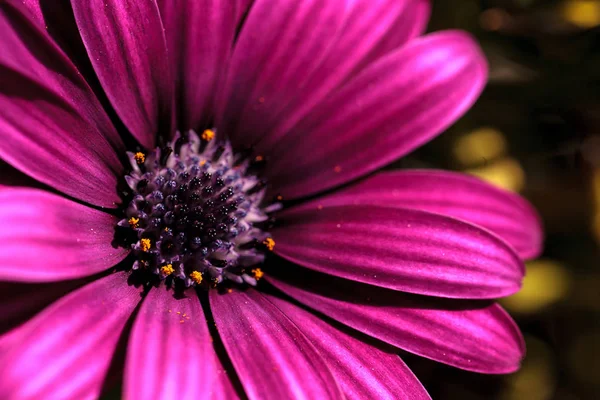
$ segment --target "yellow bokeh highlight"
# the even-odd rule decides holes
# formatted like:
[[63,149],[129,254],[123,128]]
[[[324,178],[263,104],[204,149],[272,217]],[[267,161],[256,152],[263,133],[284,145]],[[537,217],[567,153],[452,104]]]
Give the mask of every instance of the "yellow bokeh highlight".
[[562,11],[563,18],[567,21],[581,28],[591,28],[600,25],[600,1],[596,0],[568,0],[563,4]]
[[526,275],[524,279],[522,289],[517,293],[507,298],[501,300],[501,304],[509,310],[516,313],[527,314],[535,313],[563,299],[568,293],[570,286],[571,278],[567,269],[565,266],[555,261],[542,259],[526,263]]
[[503,134],[499,131],[493,128],[485,127],[473,131],[459,138],[456,142],[453,149],[453,153],[458,162],[465,166],[475,166],[497,158],[503,156],[507,150],[507,143]]
[[520,163],[516,160],[512,158],[505,158],[496,161],[489,165],[484,166],[467,170],[466,172],[476,176],[494,185],[507,190],[515,192],[519,192],[524,188],[526,181],[525,173]]
[[504,392],[501,394],[500,399],[505,400],[548,400],[552,398],[555,390],[556,381],[552,354],[551,350],[547,344],[542,341],[531,336],[526,336],[527,355],[520,370],[515,374],[508,377],[508,383]]

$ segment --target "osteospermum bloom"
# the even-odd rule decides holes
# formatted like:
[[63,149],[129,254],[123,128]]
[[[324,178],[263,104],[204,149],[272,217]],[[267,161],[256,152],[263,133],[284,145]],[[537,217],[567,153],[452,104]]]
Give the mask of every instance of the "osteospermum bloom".
[[428,394],[397,354],[399,349],[474,372],[504,373],[516,370],[524,351],[521,334],[511,318],[492,300],[518,291],[524,271],[522,260],[539,253],[541,236],[537,215],[523,199],[466,176],[436,170],[373,172],[436,136],[470,107],[486,83],[486,63],[477,45],[463,32],[445,32],[422,36],[430,6],[423,0],[180,0],[73,0],[69,2],[3,0],[0,4],[0,158],[36,181],[35,185],[0,187],[0,268],[3,334],[0,338],[0,399],[93,398],[121,380],[125,398],[327,398],[427,398]]

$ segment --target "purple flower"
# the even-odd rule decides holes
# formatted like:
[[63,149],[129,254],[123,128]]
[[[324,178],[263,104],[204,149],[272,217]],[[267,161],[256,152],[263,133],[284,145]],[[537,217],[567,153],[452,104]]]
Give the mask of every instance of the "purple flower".
[[234,398],[243,391],[249,398],[429,398],[423,387],[396,354],[399,348],[467,371],[505,373],[516,370],[524,352],[522,336],[512,319],[492,300],[518,291],[524,272],[522,260],[538,255],[542,237],[536,212],[521,198],[460,174],[432,170],[371,173],[435,137],[469,108],[486,84],[486,63],[477,45],[463,32],[442,32],[421,37],[430,10],[427,0],[230,0],[96,0],[80,1],[4,0],[0,2],[0,159],[39,182],[33,187],[0,186],[0,276],[1,282],[0,399],[94,398],[113,383],[122,366],[124,398]]

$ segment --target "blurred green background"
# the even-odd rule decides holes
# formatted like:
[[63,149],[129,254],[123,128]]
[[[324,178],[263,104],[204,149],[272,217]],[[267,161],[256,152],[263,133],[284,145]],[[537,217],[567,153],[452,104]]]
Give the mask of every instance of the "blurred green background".
[[522,292],[501,302],[515,318],[525,335],[528,353],[520,372],[507,376],[485,376],[461,371],[407,355],[407,361],[435,399],[500,399],[505,400],[600,399],[600,31],[600,0],[433,0],[433,16],[428,30],[462,29],[473,33],[482,45],[490,64],[490,81],[483,95],[474,108],[445,134],[393,167],[434,167],[470,172],[506,189],[521,193],[534,204],[543,218],[546,234],[545,249],[541,259],[528,263],[528,272]]

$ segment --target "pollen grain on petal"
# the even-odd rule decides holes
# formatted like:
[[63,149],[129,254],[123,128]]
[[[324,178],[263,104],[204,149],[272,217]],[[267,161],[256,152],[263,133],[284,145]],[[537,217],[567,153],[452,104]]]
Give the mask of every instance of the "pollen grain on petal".
[[146,252],[149,251],[152,245],[151,240],[147,238],[144,238],[140,240],[140,244],[142,251]]
[[276,243],[275,242],[272,238],[268,237],[262,242],[265,247],[270,251],[273,251]]
[[202,140],[206,141],[207,142],[211,141],[214,137],[215,136],[215,132],[214,131],[210,129],[205,129],[201,135]]
[[200,284],[202,281],[203,280],[202,273],[201,273],[197,271],[193,271],[190,275],[190,279],[196,283],[196,284]]

